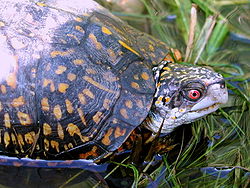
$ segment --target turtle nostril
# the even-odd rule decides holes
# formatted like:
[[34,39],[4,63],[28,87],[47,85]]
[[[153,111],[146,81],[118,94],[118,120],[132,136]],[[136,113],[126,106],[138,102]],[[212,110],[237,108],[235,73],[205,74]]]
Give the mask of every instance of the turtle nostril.
[[220,84],[220,88],[223,89],[227,86],[225,86],[225,81],[223,80],[219,82]]

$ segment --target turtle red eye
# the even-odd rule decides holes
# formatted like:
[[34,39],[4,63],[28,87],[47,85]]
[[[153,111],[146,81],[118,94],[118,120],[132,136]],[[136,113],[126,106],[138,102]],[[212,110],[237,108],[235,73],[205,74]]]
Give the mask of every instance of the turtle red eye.
[[199,90],[191,90],[189,91],[188,92],[188,97],[193,100],[197,100],[198,99],[201,97],[201,94]]

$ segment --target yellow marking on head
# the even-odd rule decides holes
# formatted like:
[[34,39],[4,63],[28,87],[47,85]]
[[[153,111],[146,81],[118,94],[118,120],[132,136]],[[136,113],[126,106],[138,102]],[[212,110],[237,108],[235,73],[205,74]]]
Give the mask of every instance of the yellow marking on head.
[[54,82],[50,79],[44,79],[43,86],[44,87],[48,87],[46,86],[50,85],[50,91],[52,92],[56,91],[55,90]]
[[83,33],[85,33],[84,29],[80,26],[78,25],[74,27],[76,28],[75,29]]
[[112,33],[109,29],[103,26],[102,27],[102,32],[108,35],[111,35]]
[[138,90],[139,88],[140,90],[140,88],[139,84],[135,82],[131,82],[131,87]]
[[72,81],[76,79],[76,75],[72,73],[68,73],[67,78],[68,80]]
[[179,112],[185,112],[185,109],[179,109]]
[[87,125],[84,113],[82,110],[83,109],[78,108],[77,110],[82,122],[86,127]]
[[52,58],[54,58],[58,56],[67,56],[74,53],[74,50],[73,49],[69,49],[66,51],[52,51],[50,54]]
[[104,109],[109,110],[110,108],[110,106],[111,100],[107,99],[104,99],[103,105]]
[[86,72],[89,74],[96,74],[97,73],[96,70],[88,68],[87,70],[86,68]]
[[126,128],[122,129],[120,127],[116,127],[114,135],[116,139],[117,138],[121,136],[124,136],[126,132]]
[[138,56],[140,56],[140,54],[129,46],[124,42],[120,40],[117,41],[125,48],[132,52]]
[[155,104],[158,104],[156,105],[161,104],[161,101],[157,101],[159,100],[155,101]]
[[43,126],[43,134],[46,136],[51,134],[52,133],[52,129],[50,125],[46,123],[44,123]]
[[7,78],[6,81],[8,86],[12,87],[11,88],[15,89],[17,84],[16,75],[15,73],[10,73]]
[[4,94],[6,94],[7,90],[5,85],[1,85],[1,92]]
[[66,99],[65,100],[66,108],[68,112],[69,113],[73,113],[74,109],[72,104],[70,100]]
[[123,109],[120,109],[120,113],[125,119],[129,119],[129,117],[127,113],[127,110],[125,108],[121,108]]
[[131,100],[127,100],[126,99],[125,104],[126,107],[131,109],[133,106],[133,104]]
[[4,123],[6,128],[11,128],[11,124],[10,117],[8,113],[5,113],[4,116]]
[[47,152],[49,149],[50,145],[49,140],[45,138],[44,141],[44,148]]
[[80,44],[80,40],[77,38],[78,37],[72,34],[67,34],[67,36],[72,38],[76,40],[78,44]]
[[5,25],[5,23],[1,21],[0,22],[0,27],[6,26]]
[[57,131],[59,138],[63,140],[64,138],[64,132],[62,127],[60,123],[58,123],[57,127]]
[[38,2],[35,4],[41,7],[46,7],[47,5],[43,3],[39,2]]
[[66,129],[70,135],[70,136],[74,136],[74,134],[78,135],[80,138],[82,142],[86,142],[89,141],[89,138],[85,136],[82,136],[82,135],[79,128],[78,127],[78,126],[72,123],[69,123]]
[[98,43],[96,36],[92,33],[89,34],[89,39],[92,41],[95,46],[95,47],[97,50],[101,50],[102,49],[102,45],[99,41]]
[[149,79],[149,75],[145,72],[144,71],[141,75],[142,79],[147,80]]
[[55,116],[58,120],[62,118],[62,113],[60,105],[56,105],[53,110],[53,112]]
[[98,124],[100,121],[102,117],[102,115],[103,113],[98,111],[92,118],[95,123]]
[[4,133],[4,139],[5,147],[7,147],[10,143],[10,136],[8,132],[6,130]]
[[66,91],[69,87],[69,85],[65,83],[60,83],[58,86],[58,91],[62,93],[65,93]]
[[77,17],[76,16],[75,21],[80,22],[84,21],[83,20],[81,17]]
[[159,81],[156,86],[159,87],[161,86],[161,83]]
[[43,98],[41,101],[41,107],[43,111],[49,111],[50,109],[49,103],[48,102],[48,98]]
[[57,141],[51,140],[51,142],[50,143],[52,148],[56,149],[56,150],[59,154],[59,143]]
[[175,120],[177,117],[175,116],[173,116],[170,118]]
[[83,92],[83,94],[91,98],[92,99],[96,98],[95,97],[93,93],[88,89],[84,89]]
[[81,104],[86,105],[87,103],[86,104],[86,99],[84,95],[81,93],[78,94],[79,102],[80,100]]
[[33,144],[35,139],[35,132],[33,131],[31,132],[29,132],[24,135],[24,139],[27,144]]
[[170,71],[172,70],[168,67],[163,67],[163,70]]
[[86,76],[83,76],[83,79],[96,87],[107,92],[116,94],[117,92],[113,90],[111,90],[99,83],[95,81],[90,77]]
[[32,121],[30,117],[29,114],[27,114],[19,111],[18,110],[17,115],[22,126],[23,125],[29,125],[33,122]]
[[73,63],[76,65],[81,65],[85,62],[84,61],[83,59],[77,59],[73,60]]
[[170,102],[171,98],[169,97],[165,97],[165,101],[166,103]]
[[110,127],[109,129],[104,136],[101,142],[105,145],[107,145],[107,146],[111,144],[111,141],[109,137],[110,137],[113,131],[112,127],[111,129]]
[[59,65],[61,66],[58,66],[57,70],[54,72],[57,74],[61,74],[67,70],[67,67],[63,66]]
[[16,145],[17,143],[16,137],[15,137],[14,133],[11,133],[11,139],[13,144]]
[[23,96],[20,96],[20,97],[13,99],[12,103],[10,104],[14,107],[19,107],[25,104],[25,101]]

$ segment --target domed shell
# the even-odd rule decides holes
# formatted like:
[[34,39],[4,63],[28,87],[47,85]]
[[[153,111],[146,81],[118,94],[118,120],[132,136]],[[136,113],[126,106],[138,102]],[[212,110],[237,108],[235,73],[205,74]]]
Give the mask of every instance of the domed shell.
[[0,76],[0,151],[7,155],[23,157],[27,156],[33,158],[69,158],[77,156],[84,158],[99,158],[116,149],[124,142],[129,135],[146,117],[150,109],[155,89],[155,84],[152,72],[152,67],[162,60],[168,54],[168,49],[165,44],[144,33],[132,28],[95,2],[89,0],[85,1],[77,0],[70,1],[60,0],[37,1],[19,0],[15,1],[7,0],[1,0],[0,23],[0,52],[4,66]]

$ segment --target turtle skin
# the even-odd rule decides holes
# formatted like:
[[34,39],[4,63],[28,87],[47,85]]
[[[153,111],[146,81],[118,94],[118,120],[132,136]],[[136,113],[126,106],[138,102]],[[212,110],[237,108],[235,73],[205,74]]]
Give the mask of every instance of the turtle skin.
[[133,130],[145,119],[150,109],[155,91],[155,84],[152,71],[152,67],[158,64],[169,52],[169,48],[162,42],[129,26],[125,23],[95,2],[76,0],[72,1],[58,0],[37,1],[19,0],[15,1],[5,0],[0,0],[1,4],[0,19],[0,43],[1,63],[3,67],[3,71],[0,76],[0,151],[2,155],[46,159],[70,159],[81,154],[81,158],[90,159],[97,159],[105,156],[120,147]]

